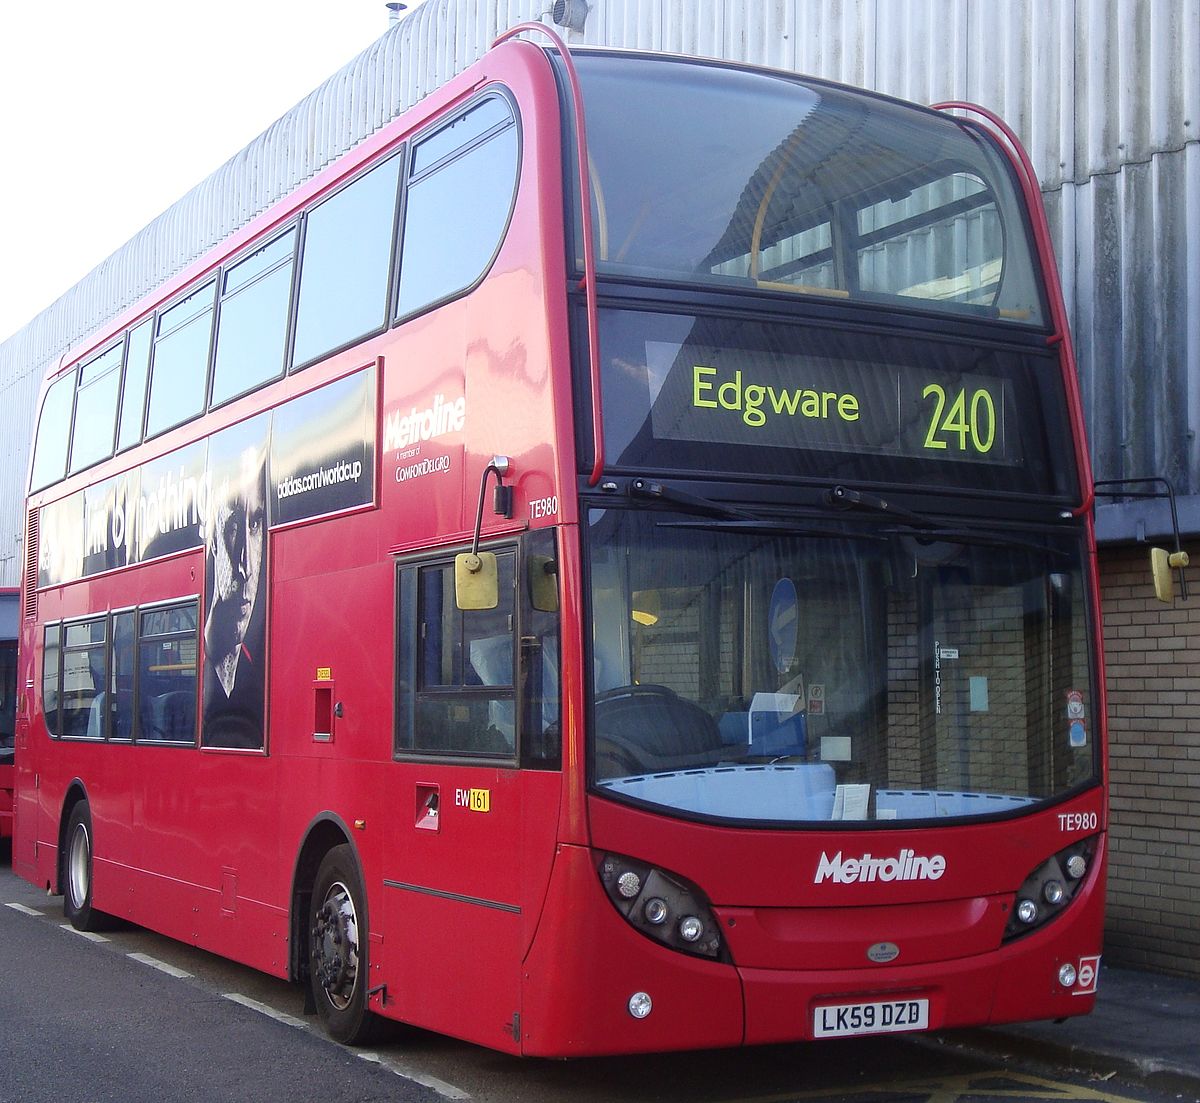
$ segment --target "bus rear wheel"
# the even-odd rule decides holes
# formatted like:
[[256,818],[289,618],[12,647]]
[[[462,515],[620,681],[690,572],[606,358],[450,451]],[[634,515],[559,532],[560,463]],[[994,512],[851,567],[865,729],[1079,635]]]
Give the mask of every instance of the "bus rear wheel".
[[93,873],[92,828],[89,802],[80,799],[72,809],[65,838],[63,875],[64,915],[77,931],[94,931],[106,928],[109,917],[92,906]]
[[378,1017],[367,1009],[368,967],[364,901],[365,896],[350,845],[341,845],[330,850],[320,864],[314,884],[310,909],[309,981],[318,1016],[328,1036],[346,1045],[361,1045],[375,1037],[379,1024]]

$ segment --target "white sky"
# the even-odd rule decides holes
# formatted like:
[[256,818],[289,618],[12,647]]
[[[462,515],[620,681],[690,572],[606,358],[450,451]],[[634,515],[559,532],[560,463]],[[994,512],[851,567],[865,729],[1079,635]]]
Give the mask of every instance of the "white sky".
[[389,27],[384,0],[0,0],[0,341],[11,335],[172,203],[227,160]]

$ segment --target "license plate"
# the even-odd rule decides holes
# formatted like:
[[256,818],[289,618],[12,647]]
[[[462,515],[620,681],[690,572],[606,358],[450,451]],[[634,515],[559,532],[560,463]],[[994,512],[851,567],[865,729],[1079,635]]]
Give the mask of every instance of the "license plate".
[[924,998],[842,1004],[817,1007],[814,1012],[814,1038],[853,1036],[857,1035],[926,1030],[929,1024],[929,1000]]

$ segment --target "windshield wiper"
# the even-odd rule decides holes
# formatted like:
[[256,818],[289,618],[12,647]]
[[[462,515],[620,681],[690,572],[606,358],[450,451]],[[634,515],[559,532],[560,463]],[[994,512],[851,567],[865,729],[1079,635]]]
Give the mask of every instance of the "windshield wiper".
[[751,534],[756,533],[782,534],[809,537],[860,540],[886,542],[887,537],[876,532],[802,525],[784,520],[756,519],[726,519],[714,518],[707,520],[658,522],[655,527],[677,529],[700,529],[714,531],[726,531]]
[[963,527],[946,527],[931,517],[904,509],[881,497],[838,484],[826,493],[826,501],[842,510],[860,510],[886,517],[894,517],[912,527],[895,527],[880,531],[892,535],[908,535],[920,540],[939,541],[1003,548],[1010,548],[1068,557],[1071,553],[1029,540]]
[[883,540],[887,538],[872,534],[853,532],[838,528],[796,524],[786,520],[764,518],[751,512],[711,500],[679,489],[659,481],[635,477],[629,484],[629,491],[632,496],[664,502],[690,512],[708,515],[711,519],[699,521],[658,521],[655,527],[685,529],[689,528],[747,533],[778,533],[814,537]]
[[837,485],[827,491],[825,496],[827,503],[843,510],[856,510],[901,518],[915,525],[935,527],[938,523],[931,518],[900,507],[882,497],[841,485]]
[[1071,553],[1063,549],[1045,545],[1026,539],[966,528],[923,528],[912,530],[900,527],[881,530],[893,535],[907,535],[922,541],[957,543],[988,547],[1007,548],[1030,551],[1067,558],[1071,558]]
[[631,496],[659,501],[679,506],[690,512],[697,512],[718,517],[747,521],[756,521],[761,520],[753,514],[679,489],[659,481],[635,477],[629,484],[629,492]]

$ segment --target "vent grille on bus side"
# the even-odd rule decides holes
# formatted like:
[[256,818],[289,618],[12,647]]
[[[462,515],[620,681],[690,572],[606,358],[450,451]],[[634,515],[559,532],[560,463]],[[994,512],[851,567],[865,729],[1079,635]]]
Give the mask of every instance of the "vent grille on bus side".
[[35,618],[37,611],[37,592],[39,549],[40,519],[39,509],[30,510],[27,521],[25,552],[25,578],[24,613],[26,618]]

